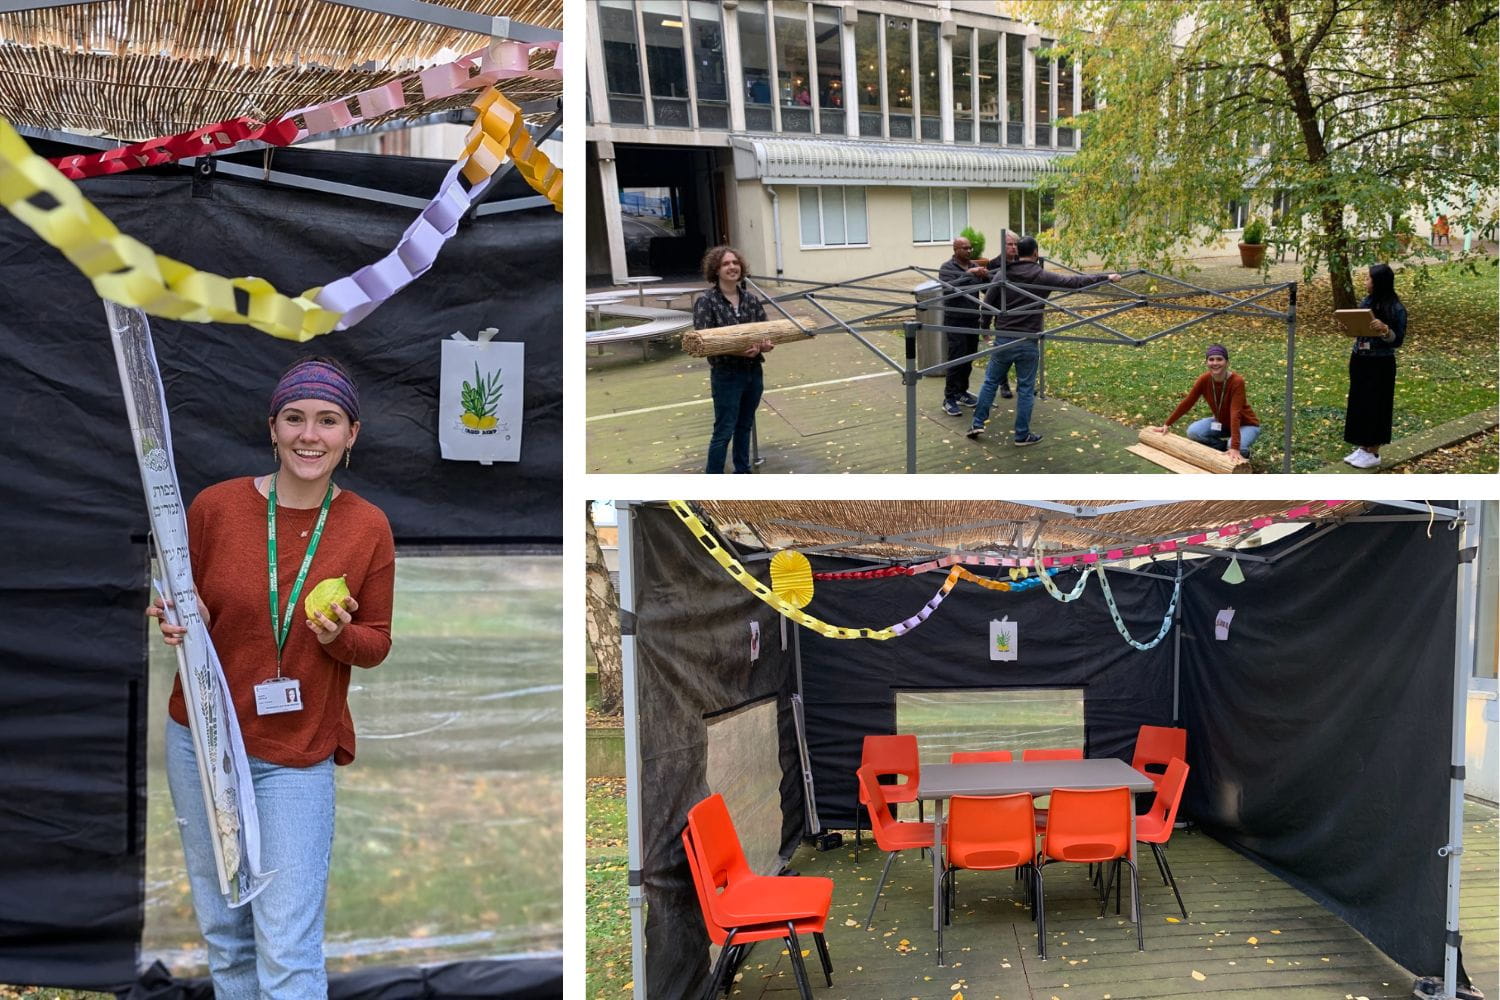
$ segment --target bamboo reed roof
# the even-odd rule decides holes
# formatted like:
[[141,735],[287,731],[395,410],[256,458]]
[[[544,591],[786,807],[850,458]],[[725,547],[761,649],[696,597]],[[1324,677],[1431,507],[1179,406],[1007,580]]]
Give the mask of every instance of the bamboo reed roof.
[[[1033,536],[1039,549],[1067,551],[1175,536],[1276,515],[1309,502],[1294,500],[1236,501],[1185,501],[1094,516],[1079,516],[1007,501],[941,500],[905,501],[856,500],[734,501],[695,501],[695,505],[731,541],[772,549],[837,545],[829,554],[897,561],[932,559],[934,547],[951,552],[994,552],[1005,555],[1030,555]],[[1369,509],[1369,503],[1348,500],[1333,509],[1314,501],[1308,520],[1344,519]],[[1091,509],[1119,504],[1119,500],[1060,500],[1052,502]],[[1236,539],[1208,539],[1203,545],[1224,548],[1249,541],[1242,535]]]
[[[90,3],[0,14],[0,114],[19,125],[102,135],[137,142],[240,116],[272,121],[286,112],[384,84],[394,78],[457,58],[488,44],[485,36],[315,0],[100,0]],[[444,6],[548,28],[562,28],[561,0],[440,0]],[[561,82],[522,78],[501,84],[507,96],[517,104],[561,95]],[[379,120],[411,118],[470,105],[474,93],[405,107]],[[550,65],[550,57],[537,52],[533,65]]]

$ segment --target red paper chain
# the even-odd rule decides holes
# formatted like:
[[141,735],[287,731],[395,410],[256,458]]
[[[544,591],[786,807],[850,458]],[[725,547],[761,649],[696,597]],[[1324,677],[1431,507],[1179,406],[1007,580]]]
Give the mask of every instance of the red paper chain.
[[294,121],[287,120],[266,124],[243,116],[171,136],[159,137],[93,154],[80,154],[49,160],[62,174],[74,180],[95,176],[120,173],[144,167],[157,166],[230,148],[242,142],[258,140],[274,146],[287,146],[297,138],[300,130]]

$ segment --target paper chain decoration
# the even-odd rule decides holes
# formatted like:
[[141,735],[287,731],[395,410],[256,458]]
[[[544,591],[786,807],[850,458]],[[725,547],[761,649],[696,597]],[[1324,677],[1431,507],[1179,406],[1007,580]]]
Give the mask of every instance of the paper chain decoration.
[[[529,76],[537,79],[562,80],[563,59],[561,42],[535,44],[504,41],[495,43],[452,62],[420,71],[356,94],[338,97],[311,107],[291,112],[268,124],[243,116],[170,136],[160,137],[98,153],[67,156],[50,160],[70,180],[119,173],[222,151],[244,142],[259,141],[274,146],[286,146],[320,134],[346,128],[413,104],[422,104],[469,90],[478,90],[501,80]],[[553,66],[534,70],[529,67],[532,50],[553,51]],[[410,102],[405,95],[409,86],[419,95]]]
[[[846,639],[865,638],[883,640],[899,636],[920,625],[935,611],[961,578],[989,589],[1012,592],[1040,585],[1055,599],[1066,604],[1083,595],[1089,577],[1085,571],[1069,594],[1062,593],[1046,572],[1039,572],[1036,577],[1014,583],[979,577],[956,563],[975,560],[952,556],[911,567],[897,567],[846,574],[814,574],[814,579],[910,575],[946,565],[953,565],[938,592],[914,616],[884,629],[849,628],[828,624],[792,606],[756,579],[722,547],[684,501],[671,500],[670,507],[709,554],[743,586],[786,617],[829,638]],[[1134,639],[1124,625],[1097,551],[1076,556],[1011,559],[980,557],[977,561],[984,565],[1066,565],[1076,562],[1092,564],[1117,629],[1128,644],[1142,652],[1159,644],[1169,630],[1181,594],[1181,578],[1176,579],[1171,600],[1157,636],[1146,644]],[[1257,529],[1275,522],[1275,517],[1258,517],[1244,524],[1227,525],[1215,532],[1195,533],[1182,541],[1195,545],[1212,536],[1234,537],[1247,527]],[[1153,551],[1175,551],[1176,540],[1135,546],[1131,555],[1146,555]],[[1310,504],[1290,509],[1279,517],[1290,519],[1306,516],[1312,509]],[[1107,550],[1107,559],[1123,558],[1124,549]],[[1346,501],[1330,500],[1321,502],[1330,509]]]
[[[430,268],[443,244],[456,230],[459,220],[490,182],[504,155],[511,155],[522,174],[561,210],[561,174],[532,143],[518,108],[492,88],[474,105],[479,112],[464,152],[435,196],[387,257],[323,288],[313,288],[294,298],[283,294],[259,277],[226,278],[156,253],[142,243],[124,234],[83,195],[76,185],[33,151],[7,121],[0,117],[0,202],[90,278],[99,297],[158,316],[183,321],[246,324],[280,338],[303,342],[321,334],[349,327]],[[460,174],[472,185],[467,191],[456,182]]]
[[[562,174],[532,142],[519,108],[492,87],[473,105],[479,113],[461,158],[450,168],[438,192],[403,234],[393,249],[382,259],[307,295],[340,317],[335,327],[342,330],[356,324],[373,310],[431,268],[443,244],[453,235],[462,217],[485,190],[507,154],[532,186],[546,195],[560,212],[562,199]],[[459,183],[460,176],[469,183],[468,189]]]
[[1170,628],[1181,590],[1181,578],[1176,579],[1170,603],[1156,637],[1149,642],[1143,643],[1133,638],[1124,624],[1115,601],[1102,564],[1096,564],[1094,568],[1099,579],[1102,591],[1116,628],[1129,645],[1141,651],[1149,650],[1161,642]]

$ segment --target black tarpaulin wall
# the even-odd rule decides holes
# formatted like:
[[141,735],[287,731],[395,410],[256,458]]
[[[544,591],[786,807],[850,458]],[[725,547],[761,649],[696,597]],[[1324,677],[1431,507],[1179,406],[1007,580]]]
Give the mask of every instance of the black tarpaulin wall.
[[[1187,590],[1182,649],[1182,701],[1192,772],[1183,806],[1210,833],[1316,899],[1402,965],[1420,975],[1442,972],[1447,862],[1436,853],[1447,839],[1458,535],[1445,525],[1403,524],[1348,525],[1268,566],[1242,562],[1246,582],[1231,587],[1212,568],[1193,577]],[[1228,642],[1214,640],[1213,616],[1226,606],[1236,609]],[[1295,539],[1256,552],[1277,552]]]
[[[1082,597],[1064,606],[1040,588],[1011,593],[992,591],[961,580],[928,620],[904,636],[885,641],[837,640],[803,631],[802,656],[808,737],[819,817],[824,827],[853,829],[856,779],[865,734],[896,732],[895,690],[905,688],[1083,687],[1088,756],[1130,756],[1140,724],[1171,725],[1173,644],[1170,634],[1152,650],[1138,651],[1126,643],[1115,628],[1096,580],[1090,580]],[[934,596],[945,575],[939,571],[916,576],[817,582],[807,612],[831,624],[880,628],[910,617]],[[1154,638],[1170,603],[1172,582],[1114,571],[1109,580],[1123,619],[1138,641]],[[989,621],[1005,616],[1018,623],[1018,661],[992,662],[988,655]],[[1079,575],[1070,569],[1054,577],[1060,589],[1071,590]],[[851,564],[821,558],[815,569],[834,572]]]
[[[707,752],[705,716],[769,696],[778,696],[782,774],[783,856],[789,856],[802,832],[803,800],[790,699],[794,683],[791,643],[781,650],[779,614],[736,582],[708,556],[672,511],[658,507],[634,507],[634,551],[640,555],[636,565],[636,672],[639,688],[640,783],[643,890],[647,906],[647,983],[652,1000],[688,997],[708,977],[707,936],[681,842],[688,808],[710,793],[705,780]],[[750,621],[761,623],[760,659],[749,661]],[[754,568],[759,579],[768,580],[768,565],[760,563]]]
[[[1302,532],[1255,552],[1286,555],[1273,565],[1242,561],[1245,584],[1224,585],[1219,561],[1183,580],[1180,714],[1192,769],[1181,813],[1326,906],[1405,967],[1423,975],[1441,969],[1446,868],[1436,849],[1446,841],[1457,536],[1439,524],[1428,541],[1425,523],[1355,524],[1334,528],[1304,547]],[[820,819],[827,828],[853,827],[854,772],[864,734],[895,731],[894,693],[898,688],[1083,686],[1089,756],[1130,757],[1140,724],[1171,724],[1173,635],[1144,653],[1127,645],[1114,626],[1095,580],[1079,600],[1063,606],[1041,590],[998,594],[961,582],[929,620],[906,636],[888,641],[830,640],[803,629],[801,647],[808,741]],[[746,619],[769,611],[717,566],[668,509],[637,507],[636,562],[642,757],[701,737],[701,673],[717,642],[740,642]],[[702,796],[701,763],[681,781],[661,758],[641,776],[648,905],[648,981],[652,996],[682,997],[705,978],[704,934],[678,839],[687,809]],[[878,628],[905,619],[930,599],[940,582],[931,575],[818,583],[807,612],[832,624]],[[1172,583],[1113,571],[1109,581],[1128,629],[1142,642],[1156,635]],[[1018,663],[988,661],[988,621],[1003,614],[1021,624]],[[1238,609],[1228,642],[1213,640],[1213,618],[1226,605]],[[800,800],[783,795],[784,818],[801,829]],[[851,565],[818,556],[815,571]],[[1063,572],[1058,585],[1069,590],[1077,574]],[[750,565],[765,580],[765,562]]]
[[[142,916],[145,754],[146,699],[168,693],[146,691],[147,520],[103,308],[85,277],[9,214],[0,213],[0,416],[10,431],[0,464],[0,504],[10,528],[0,585],[6,626],[0,634],[0,908],[0,981],[110,988],[133,980]],[[151,321],[169,404],[178,472],[186,496],[224,478],[272,470],[266,407],[273,382],[289,363],[307,354],[328,354],[345,363],[360,384],[363,426],[351,466],[337,480],[383,508],[400,543],[561,544],[561,217],[549,206],[482,218],[462,225],[429,272],[353,328],[297,345],[245,327]],[[206,190],[178,168],[85,180],[81,189],[125,232],[164,254],[226,276],[257,274],[292,295],[348,273],[386,254],[418,210],[218,176]],[[490,326],[527,345],[522,461],[489,466],[441,461],[435,431],[441,337]],[[276,152],[275,169],[330,173],[345,183],[429,195],[437,190],[446,163],[309,150]],[[531,196],[519,179],[509,178],[498,194]],[[77,151],[37,144],[43,156]]]

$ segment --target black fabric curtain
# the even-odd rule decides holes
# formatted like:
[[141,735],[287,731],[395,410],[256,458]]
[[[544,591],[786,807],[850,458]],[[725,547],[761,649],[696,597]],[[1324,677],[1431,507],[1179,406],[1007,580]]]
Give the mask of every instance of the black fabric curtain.
[[[1126,644],[1113,624],[1097,580],[1090,580],[1081,598],[1064,605],[1039,588],[1012,593],[991,591],[961,580],[929,619],[906,635],[885,641],[831,639],[804,631],[802,650],[808,736],[820,820],[825,827],[852,829],[855,821],[856,777],[865,734],[895,733],[897,689],[1083,687],[1087,755],[1130,758],[1140,724],[1171,725],[1173,644],[1171,634],[1150,651],[1140,651]],[[818,582],[807,612],[832,624],[881,628],[914,615],[935,594],[945,574],[933,572],[915,576]],[[1113,571],[1108,578],[1125,624],[1139,641],[1154,638],[1170,603],[1172,581]],[[990,620],[1007,616],[1018,625],[1018,661],[991,662],[988,652]],[[1079,575],[1070,569],[1054,577],[1060,589],[1071,590]],[[832,572],[855,564],[820,558],[815,569]],[[1005,570],[978,570],[1006,578]]]
[[[1355,524],[1340,527],[1270,565],[1241,562],[1246,581],[1231,587],[1213,567],[1190,580],[1183,624],[1182,700],[1191,772],[1182,809],[1210,833],[1326,906],[1403,966],[1419,974],[1441,974],[1447,862],[1436,853],[1446,841],[1454,665],[1457,534],[1438,523],[1428,539],[1425,524]],[[1229,641],[1215,641],[1213,624],[1218,610],[1235,608]],[[1276,552],[1298,542],[1295,537],[1256,552]]]
[[[0,507],[10,528],[0,590],[0,800],[0,981],[106,988],[134,981],[140,931],[144,849],[145,739],[146,704],[168,692],[146,690],[147,520],[103,308],[84,276],[8,213],[0,213],[0,409],[10,430],[0,461]],[[281,371],[301,356],[326,353],[346,364],[360,385],[363,427],[351,464],[337,479],[387,512],[399,544],[559,545],[561,541],[561,217],[549,206],[464,222],[430,271],[354,328],[297,345],[250,329],[151,319],[169,405],[178,473],[187,498],[216,481],[273,469],[266,418],[270,392]],[[219,176],[205,185],[178,167],[82,181],[82,190],[125,232],[161,253],[226,276],[256,274],[294,295],[383,257],[417,210]],[[527,345],[522,461],[489,466],[441,461],[435,433],[441,338],[492,326]],[[276,152],[276,170],[325,174],[351,184],[426,195],[436,191],[445,163],[309,150]],[[510,179],[500,195],[532,195],[518,179]],[[75,151],[38,143],[43,156]]]
[[[646,904],[647,982],[651,998],[675,999],[699,993],[708,973],[708,938],[681,842],[688,809],[710,793],[706,783],[707,738],[704,716],[769,696],[778,697],[782,776],[783,856],[793,851],[803,828],[803,798],[789,698],[794,689],[792,648],[781,650],[779,615],[738,583],[706,554],[673,512],[660,506],[635,507],[633,540],[638,557],[635,623],[641,769],[642,875]],[[761,623],[760,657],[752,663],[749,657],[749,622]],[[763,581],[769,580],[767,563],[759,562],[752,570]]]

